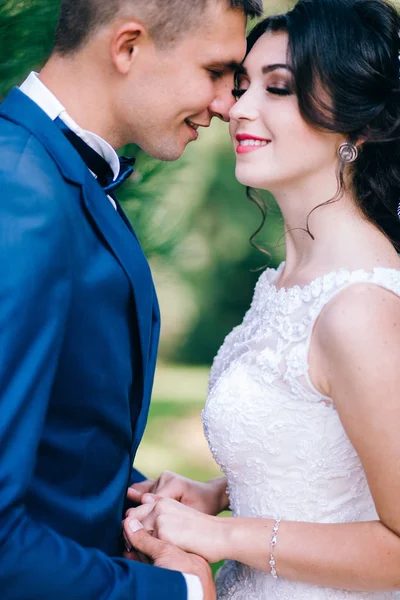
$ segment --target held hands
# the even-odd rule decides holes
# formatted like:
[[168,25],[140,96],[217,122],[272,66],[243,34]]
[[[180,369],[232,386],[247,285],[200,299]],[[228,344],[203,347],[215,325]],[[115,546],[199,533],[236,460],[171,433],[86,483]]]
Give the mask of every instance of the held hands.
[[226,491],[226,481],[224,477],[217,478],[206,483],[197,482],[175,474],[166,470],[157,480],[147,480],[143,482],[132,485],[128,490],[128,498],[132,501],[139,504],[153,503],[162,498],[170,498],[178,501],[187,506],[209,515],[217,515],[224,510],[228,508],[229,503]]
[[[170,544],[151,536],[143,527],[141,523],[134,519],[128,517],[124,522],[124,536],[131,549],[136,551],[141,556],[145,556],[150,558],[155,566],[162,568],[179,571],[186,574],[192,574],[198,576],[202,584],[204,596],[204,600],[216,600],[216,592],[210,567],[204,559],[193,554],[189,554]],[[133,552],[125,555],[126,558],[131,558],[137,561],[137,554]]]
[[229,531],[227,519],[210,516],[200,512],[171,499],[162,499],[156,502],[143,504],[142,506],[128,510],[124,524],[124,533],[129,539],[129,524],[133,519],[140,522],[146,530],[158,539],[178,547],[187,552],[201,556],[207,561],[212,563],[220,561],[228,556],[229,536]]
[[[124,523],[124,536],[130,547],[138,552],[127,553],[126,558],[145,560],[150,557],[156,566],[178,570],[182,572],[199,576],[203,586],[204,600],[214,600],[216,595],[213,579],[207,562],[216,562],[226,557],[223,547],[224,537],[224,528],[221,522],[226,520],[207,515],[217,515],[230,506],[226,490],[226,481],[223,477],[204,483],[193,481],[167,471],[154,481],[149,480],[133,485],[128,491],[128,500],[142,505],[128,511]],[[140,536],[137,540],[137,533],[132,533],[131,522],[134,529],[140,527]],[[219,545],[216,538],[220,539]]]

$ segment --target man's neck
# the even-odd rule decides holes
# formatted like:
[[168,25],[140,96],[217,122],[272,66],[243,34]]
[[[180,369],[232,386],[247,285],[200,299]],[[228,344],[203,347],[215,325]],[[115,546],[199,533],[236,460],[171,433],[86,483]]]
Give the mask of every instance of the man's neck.
[[101,75],[93,73],[93,69],[89,68],[85,61],[74,57],[65,58],[54,54],[42,69],[39,76],[44,85],[53,93],[65,108],[70,117],[83,129],[93,132],[106,141],[115,149],[121,147],[116,135],[117,129],[113,122],[111,106],[109,106],[109,94]]
[[107,162],[110,166],[115,178],[117,178],[120,171],[120,163],[118,155],[112,147],[104,139],[92,132],[82,128],[71,117],[67,112],[64,105],[60,101],[48,88],[40,79],[37,73],[32,72],[24,82],[20,85],[20,90],[39,106],[51,120],[60,119],[68,129],[80,138]]

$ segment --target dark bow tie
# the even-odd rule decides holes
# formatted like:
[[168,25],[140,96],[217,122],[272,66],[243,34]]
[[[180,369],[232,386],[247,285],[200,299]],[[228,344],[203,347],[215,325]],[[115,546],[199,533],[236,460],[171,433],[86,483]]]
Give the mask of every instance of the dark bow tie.
[[114,192],[122,183],[128,179],[133,172],[133,166],[135,162],[135,158],[125,157],[120,157],[120,170],[118,176],[114,182],[114,174],[110,166],[107,161],[87,144],[76,134],[58,117],[54,122],[64,134],[80,155],[83,160],[88,167],[96,176],[98,182],[107,194]]

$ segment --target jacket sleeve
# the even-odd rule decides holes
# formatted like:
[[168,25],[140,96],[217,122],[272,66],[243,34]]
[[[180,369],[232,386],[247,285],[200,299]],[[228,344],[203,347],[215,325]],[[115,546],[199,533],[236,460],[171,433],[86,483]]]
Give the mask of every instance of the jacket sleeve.
[[129,484],[132,485],[135,483],[138,483],[146,480],[147,479],[145,475],[144,475],[139,471],[133,467],[131,471],[130,481]]
[[[186,600],[187,592],[184,577],[180,573],[108,556],[97,550],[84,548],[29,516],[24,505],[24,498],[35,468],[35,461],[68,316],[73,278],[68,220],[62,210],[62,197],[67,187],[58,174],[59,186],[51,184],[50,175],[38,171],[37,144],[27,139],[24,152],[14,170],[0,164],[0,491],[0,597],[4,600],[99,600]],[[27,157],[34,167],[26,168]]]

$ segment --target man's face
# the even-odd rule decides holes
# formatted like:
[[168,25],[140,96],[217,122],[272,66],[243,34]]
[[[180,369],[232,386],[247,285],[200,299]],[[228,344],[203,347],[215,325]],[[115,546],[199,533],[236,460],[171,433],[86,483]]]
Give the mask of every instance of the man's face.
[[161,49],[152,44],[139,51],[132,74],[125,86],[123,103],[118,104],[122,134],[126,142],[137,143],[146,153],[162,160],[175,160],[180,157],[188,143],[198,138],[198,127],[208,127],[212,118],[216,116],[227,121],[230,109],[235,101],[232,95],[234,69],[243,59],[246,47],[245,37],[246,19],[241,11],[229,9],[224,2],[211,2],[198,26],[170,48]]

